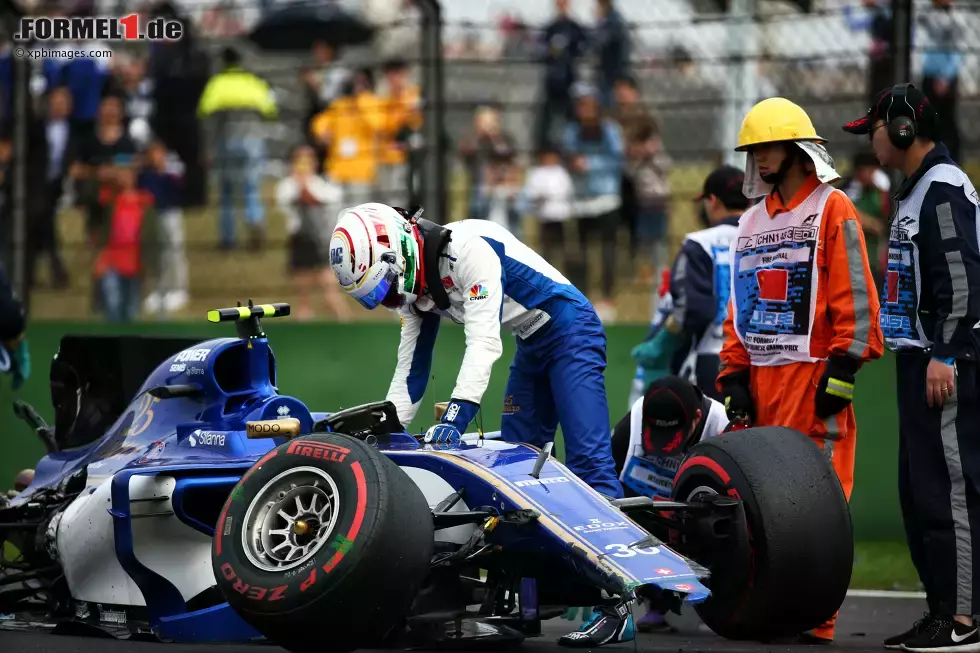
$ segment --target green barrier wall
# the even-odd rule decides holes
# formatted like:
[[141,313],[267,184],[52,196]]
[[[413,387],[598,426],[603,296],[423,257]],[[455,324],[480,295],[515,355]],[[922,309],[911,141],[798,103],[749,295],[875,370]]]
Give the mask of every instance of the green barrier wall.
[[[384,398],[394,365],[398,335],[398,325],[369,323],[352,325],[293,324],[270,321],[265,325],[278,361],[280,392],[300,398],[315,410],[333,410]],[[855,398],[859,428],[856,478],[852,504],[856,536],[860,539],[904,539],[897,499],[897,427],[893,363],[888,355],[860,371]],[[120,333],[119,326],[51,322],[34,324],[29,330],[34,374],[17,396],[33,404],[45,419],[53,419],[47,380],[49,363],[65,333]],[[613,422],[625,415],[634,368],[628,351],[646,335],[646,326],[608,326],[607,391]],[[427,394],[413,428],[418,432],[429,426],[432,403],[449,399],[464,350],[463,328],[447,323],[441,328]],[[3,444],[0,459],[0,487],[8,487],[18,469],[32,467],[44,450],[25,424],[15,421],[10,408],[13,397],[8,378],[0,381],[0,415],[10,416],[0,437]],[[504,354],[496,365],[484,400],[483,429],[498,430],[505,383],[514,350],[513,338],[504,338]],[[234,334],[231,327],[190,324],[145,323],[128,328],[132,333],[198,336],[202,339]]]

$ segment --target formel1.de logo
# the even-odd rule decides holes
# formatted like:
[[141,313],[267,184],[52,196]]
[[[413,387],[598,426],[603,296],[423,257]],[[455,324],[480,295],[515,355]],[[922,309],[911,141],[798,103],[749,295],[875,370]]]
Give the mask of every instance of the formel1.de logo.
[[122,17],[24,17],[20,19],[19,31],[14,37],[14,41],[27,41],[31,40],[44,41],[133,41],[138,40],[161,41],[177,41],[183,36],[183,26],[181,22],[160,17],[145,21],[141,29],[139,17],[136,13]]

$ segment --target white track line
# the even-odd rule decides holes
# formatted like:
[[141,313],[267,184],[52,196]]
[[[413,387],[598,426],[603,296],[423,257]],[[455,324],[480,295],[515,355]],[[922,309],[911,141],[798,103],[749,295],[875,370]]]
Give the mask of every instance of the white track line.
[[847,597],[864,598],[908,599],[925,599],[927,595],[923,592],[899,591],[879,590],[847,590]]

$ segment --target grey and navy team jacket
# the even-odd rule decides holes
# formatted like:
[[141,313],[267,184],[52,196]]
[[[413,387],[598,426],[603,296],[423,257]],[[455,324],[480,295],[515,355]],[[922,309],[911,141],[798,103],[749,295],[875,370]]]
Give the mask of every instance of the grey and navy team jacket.
[[918,170],[902,184],[896,197],[897,202],[890,227],[888,264],[881,305],[880,322],[887,346],[894,351],[929,350],[933,358],[949,361],[960,358],[975,359],[977,354],[978,323],[980,319],[980,206],[976,190],[966,174],[953,162],[945,146],[939,143],[927,154]]
[[673,319],[682,328],[683,338],[672,363],[672,372],[687,377],[683,372],[684,364],[692,364],[691,356],[714,359],[713,371],[697,379],[697,384],[708,396],[713,396],[718,357],[724,342],[723,326],[727,313],[731,287],[731,269],[730,256],[731,242],[737,232],[738,217],[729,217],[711,227],[687,235],[672,268],[670,282]]

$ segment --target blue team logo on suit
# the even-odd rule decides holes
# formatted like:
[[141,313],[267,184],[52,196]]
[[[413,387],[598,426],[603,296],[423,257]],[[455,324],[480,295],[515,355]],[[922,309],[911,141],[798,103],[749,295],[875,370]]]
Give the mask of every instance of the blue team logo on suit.
[[716,324],[721,326],[727,317],[728,305],[731,293],[731,279],[730,246],[713,246],[711,251],[714,264],[714,272],[715,278],[714,288],[717,301]]
[[884,300],[879,320],[885,339],[916,339],[918,335],[916,328],[917,299],[915,258],[914,244],[907,229],[895,228],[889,243],[888,262],[884,287]]

